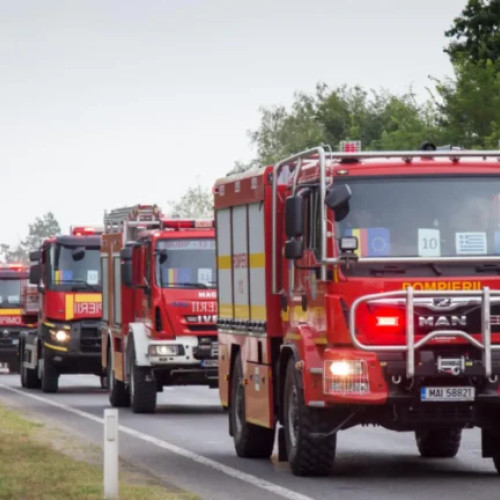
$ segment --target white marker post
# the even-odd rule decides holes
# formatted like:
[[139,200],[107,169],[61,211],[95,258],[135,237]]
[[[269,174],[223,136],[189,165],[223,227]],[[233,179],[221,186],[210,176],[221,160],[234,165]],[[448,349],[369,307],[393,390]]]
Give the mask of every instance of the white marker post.
[[104,498],[108,500],[118,499],[118,409],[105,409],[104,414]]

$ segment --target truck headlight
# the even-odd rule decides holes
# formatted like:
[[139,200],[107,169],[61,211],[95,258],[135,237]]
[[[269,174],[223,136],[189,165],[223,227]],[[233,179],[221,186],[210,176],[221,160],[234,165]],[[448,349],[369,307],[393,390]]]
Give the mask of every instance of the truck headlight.
[[51,340],[61,343],[65,343],[68,342],[70,338],[70,334],[66,331],[61,329],[55,330],[49,330]]
[[181,350],[182,346],[175,344],[166,344],[168,345],[163,344],[155,345],[154,344],[149,346],[148,352],[149,356],[175,356],[181,354]]
[[369,392],[369,378],[366,360],[341,360],[326,360],[324,363],[324,393],[329,394],[364,393]]

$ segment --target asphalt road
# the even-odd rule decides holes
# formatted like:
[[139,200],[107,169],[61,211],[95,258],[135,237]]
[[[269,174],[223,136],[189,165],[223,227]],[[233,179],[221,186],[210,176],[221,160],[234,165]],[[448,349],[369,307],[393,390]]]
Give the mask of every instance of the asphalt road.
[[[287,498],[296,500],[319,499],[424,499],[437,498],[441,500],[471,498],[475,500],[500,498],[500,481],[491,460],[481,458],[480,433],[476,430],[465,430],[459,455],[453,459],[423,459],[419,457],[412,434],[391,432],[378,428],[356,428],[339,433],[335,474],[326,478],[299,478],[292,475],[287,464],[277,462],[276,457],[271,460],[247,460],[236,457],[231,439],[227,433],[227,415],[220,410],[217,391],[199,387],[175,387],[160,393],[157,413],[152,415],[137,415],[126,409],[120,409],[120,456],[172,483],[199,495],[203,499],[273,500]],[[107,394],[99,388],[97,376],[61,376],[60,391],[54,395],[46,395],[38,391],[21,389],[18,375],[0,375],[0,398],[31,413],[73,429],[94,443],[101,444],[103,410],[109,407]]]

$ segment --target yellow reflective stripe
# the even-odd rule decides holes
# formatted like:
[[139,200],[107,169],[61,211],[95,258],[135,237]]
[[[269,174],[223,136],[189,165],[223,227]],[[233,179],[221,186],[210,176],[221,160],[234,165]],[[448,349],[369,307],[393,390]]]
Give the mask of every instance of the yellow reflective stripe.
[[232,304],[220,304],[219,309],[219,317],[222,318],[231,318],[233,314],[233,311]]
[[327,345],[327,339],[325,338],[316,338],[315,340],[314,338],[314,343],[317,345]]
[[67,294],[65,298],[65,318],[66,320],[70,320],[74,318],[74,295],[71,294]]
[[266,319],[266,306],[260,305],[252,305],[251,308],[251,316],[252,320],[258,320],[265,321]]
[[48,327],[51,328],[55,328],[56,325],[54,323],[44,322],[43,321],[43,325]]
[[20,309],[0,309],[0,316],[15,315],[20,315],[22,312],[22,310]]
[[102,295],[99,293],[96,293],[92,294],[75,294],[74,298],[75,302],[79,303],[92,302],[101,302],[102,300]]
[[260,268],[265,267],[265,253],[252,253],[254,254],[250,254],[250,268]]
[[290,333],[289,333],[285,336],[285,340],[300,340],[301,338],[300,334]]
[[235,319],[249,319],[249,309],[248,305],[235,305]]
[[221,269],[231,269],[231,256],[229,255],[219,255],[218,258],[218,268]]
[[63,352],[67,352],[69,350],[65,347],[57,346],[44,342],[44,346],[50,349]]

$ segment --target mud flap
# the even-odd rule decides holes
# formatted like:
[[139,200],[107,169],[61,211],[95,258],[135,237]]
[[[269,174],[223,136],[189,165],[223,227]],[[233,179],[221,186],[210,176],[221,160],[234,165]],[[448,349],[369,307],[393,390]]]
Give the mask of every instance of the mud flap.
[[485,458],[496,457],[500,456],[500,432],[494,430],[490,428],[484,428],[481,430],[482,450],[482,457]]

